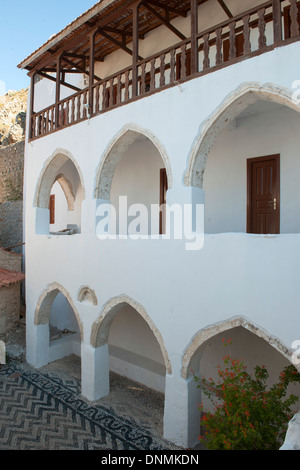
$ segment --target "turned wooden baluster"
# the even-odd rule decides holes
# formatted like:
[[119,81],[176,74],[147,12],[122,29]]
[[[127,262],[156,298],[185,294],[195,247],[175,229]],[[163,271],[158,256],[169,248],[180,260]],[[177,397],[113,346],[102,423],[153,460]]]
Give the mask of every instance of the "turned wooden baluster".
[[126,70],[125,75],[125,101],[129,100],[129,70]]
[[155,89],[155,58],[152,58],[150,64],[151,62],[150,77],[150,91],[156,90]]
[[117,84],[117,90],[116,103],[119,104],[121,103],[121,74],[118,75]]
[[105,109],[107,104],[106,101],[106,82],[103,83],[102,94],[102,107],[103,111]]
[[203,37],[204,42],[203,47],[204,55],[203,66],[203,70],[208,69],[210,66],[209,49],[209,34],[205,34]]
[[77,98],[77,121],[79,121],[81,116],[81,99],[82,95],[78,95]]
[[258,10],[258,18],[259,16],[258,24],[259,36],[258,45],[259,49],[264,49],[262,48],[266,47],[267,41],[266,42],[265,29],[266,25],[264,16],[265,14],[265,8],[261,8],[263,9]]
[[182,44],[180,48],[181,50],[181,69],[180,78],[182,78],[182,79],[186,78],[186,44]]
[[291,5],[290,9],[291,29],[291,38],[298,36],[299,32],[298,15],[298,9],[296,0],[289,0]]
[[230,30],[229,35],[229,45],[230,43],[229,50],[229,59],[234,59],[236,56],[236,37],[235,30],[236,22],[232,22],[229,26]]
[[142,95],[145,94],[146,90],[146,85],[145,83],[146,75],[145,71],[146,67],[146,63],[143,63],[141,66],[141,89],[140,91]]
[[175,79],[175,49],[172,49],[170,53],[170,83],[174,83]]
[[246,55],[251,53],[250,31],[250,27],[249,25],[250,19],[250,15],[246,15],[248,16],[243,17],[243,29],[244,43],[244,47],[243,54]]
[[114,104],[114,79],[112,79],[114,78],[110,79],[109,97],[109,107],[112,107]]
[[216,65],[218,65],[222,64],[222,28],[218,28],[216,31]]
[[165,54],[161,54],[160,57],[160,87],[163,87],[165,84]]

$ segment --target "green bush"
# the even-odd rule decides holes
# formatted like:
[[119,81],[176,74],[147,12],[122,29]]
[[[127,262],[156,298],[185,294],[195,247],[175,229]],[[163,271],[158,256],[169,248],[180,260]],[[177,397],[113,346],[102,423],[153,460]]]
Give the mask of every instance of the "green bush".
[[[203,404],[199,407],[202,413],[201,425],[205,433],[199,438],[208,450],[278,450],[282,444],[284,440],[288,424],[292,416],[291,407],[299,399],[294,395],[287,396],[287,388],[290,383],[300,382],[300,375],[293,366],[288,366],[281,373],[277,383],[267,389],[268,370],[263,366],[256,366],[253,376],[246,371],[247,368],[243,361],[232,358],[230,353],[223,358],[224,367],[218,367],[219,380],[194,377],[198,384],[214,405],[214,412],[203,412]],[[224,345],[228,346],[231,342],[223,340]]]

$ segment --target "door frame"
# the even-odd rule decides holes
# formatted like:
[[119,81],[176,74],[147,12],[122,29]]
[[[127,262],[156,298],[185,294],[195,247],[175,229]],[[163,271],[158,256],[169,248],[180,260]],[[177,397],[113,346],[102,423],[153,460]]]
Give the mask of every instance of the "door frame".
[[252,202],[251,177],[251,172],[252,164],[256,162],[263,161],[267,161],[273,158],[276,162],[277,176],[277,185],[276,192],[277,206],[276,210],[278,211],[277,222],[277,229],[275,234],[280,234],[280,154],[274,154],[270,155],[252,158],[247,159],[247,233],[252,233],[252,225],[251,220],[252,212],[251,214],[252,209],[251,200]]

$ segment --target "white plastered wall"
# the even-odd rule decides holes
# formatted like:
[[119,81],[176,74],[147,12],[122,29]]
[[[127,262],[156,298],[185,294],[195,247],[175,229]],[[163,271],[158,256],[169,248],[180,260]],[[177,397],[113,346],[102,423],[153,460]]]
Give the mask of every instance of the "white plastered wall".
[[[97,350],[90,345],[91,332],[104,304],[114,297],[124,293],[143,305],[162,337],[172,365],[172,374],[166,374],[165,423],[165,437],[180,445],[191,445],[197,438],[192,417],[195,416],[192,383],[181,375],[184,351],[198,331],[238,317],[246,318],[266,333],[266,338],[272,338],[272,345],[282,344],[287,356],[291,353],[291,344],[299,335],[300,328],[299,319],[299,234],[282,234],[276,237],[249,236],[243,233],[206,235],[203,250],[187,253],[184,241],[160,240],[137,241],[121,239],[102,241],[95,236],[95,217],[96,201],[94,197],[97,169],[109,145],[126,125],[134,123],[154,135],[169,157],[172,170],[172,188],[166,197],[173,202],[192,201],[193,191],[184,184],[192,153],[202,136],[204,123],[221,105],[245,83],[272,84],[292,91],[291,84],[298,76],[299,43],[295,43],[185,83],[180,89],[176,87],[116,109],[28,144],[25,168],[27,312],[28,358],[34,363],[42,343],[39,331],[44,332],[44,325],[34,325],[33,320],[38,300],[47,285],[55,280],[66,288],[75,303],[81,286],[88,286],[94,290],[98,300],[98,307],[76,302],[82,323],[82,344],[84,371],[83,390],[91,397],[99,384],[99,370],[107,376],[107,344]],[[55,149],[67,148],[82,171],[86,192],[82,207],[82,232],[76,237],[60,237],[35,234],[36,209],[33,205],[36,184],[45,162]],[[63,257],[63,263],[57,264],[58,257]]]

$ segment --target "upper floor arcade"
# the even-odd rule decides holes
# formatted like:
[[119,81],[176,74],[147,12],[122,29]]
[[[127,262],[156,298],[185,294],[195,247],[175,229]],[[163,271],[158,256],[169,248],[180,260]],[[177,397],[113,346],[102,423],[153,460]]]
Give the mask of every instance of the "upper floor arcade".
[[[59,33],[52,37],[41,47],[21,63],[19,67],[28,70],[31,82],[29,140],[40,138],[115,108],[220,69],[300,39],[300,3],[295,0],[270,0],[263,3],[259,0],[246,0],[242,2],[235,0],[102,0]],[[38,89],[42,85],[42,94]]]

